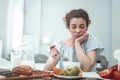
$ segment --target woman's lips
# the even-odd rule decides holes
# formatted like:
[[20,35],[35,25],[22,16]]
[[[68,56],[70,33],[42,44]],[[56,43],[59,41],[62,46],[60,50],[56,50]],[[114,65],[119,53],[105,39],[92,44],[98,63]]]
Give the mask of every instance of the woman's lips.
[[78,38],[82,36],[83,35],[75,35],[76,38]]

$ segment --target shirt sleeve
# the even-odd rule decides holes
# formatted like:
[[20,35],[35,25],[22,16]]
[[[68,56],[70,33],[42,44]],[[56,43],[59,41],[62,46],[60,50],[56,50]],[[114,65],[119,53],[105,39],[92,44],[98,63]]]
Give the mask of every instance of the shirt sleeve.
[[86,52],[93,50],[97,49],[95,50],[97,50],[97,55],[99,55],[104,49],[103,45],[100,43],[100,42],[95,36],[91,35],[90,35],[86,43]]
[[52,44],[54,45],[55,45],[55,46],[60,53],[61,53],[62,49],[62,41],[60,40],[56,41]]

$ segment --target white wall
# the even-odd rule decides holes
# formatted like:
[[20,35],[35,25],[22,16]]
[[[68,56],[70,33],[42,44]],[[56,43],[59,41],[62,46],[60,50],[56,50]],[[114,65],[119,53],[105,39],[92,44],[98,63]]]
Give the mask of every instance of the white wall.
[[25,0],[25,19],[24,17],[25,21],[24,34],[31,34],[40,35],[40,25],[41,11],[41,0]]
[[7,26],[6,28],[7,24],[7,18],[8,6],[8,2],[10,1],[6,0],[0,0],[0,38],[2,41],[2,52],[1,50],[2,54],[1,56],[6,57],[4,56],[5,52],[5,49],[4,51],[5,48],[4,49],[5,46],[5,41],[6,41],[5,37]]
[[[70,11],[72,9],[76,9],[81,8],[85,9],[88,13],[92,22],[92,23],[89,27],[89,32],[93,34],[98,37],[98,38],[103,44],[105,48],[104,52],[102,54],[106,56],[108,60],[111,58],[111,39],[110,31],[111,33],[110,19],[111,15],[110,14],[110,0],[79,0],[42,0],[42,8],[41,31],[42,37],[47,35],[48,36],[49,36],[52,41],[56,41],[55,40],[68,38],[70,36],[69,33],[66,28],[63,21],[63,17],[65,16],[66,12]],[[42,49],[44,53],[44,51],[46,50]]]
[[[72,9],[83,8],[88,11],[89,14],[92,21],[92,24],[89,26],[90,32],[97,36],[101,42],[102,42],[105,47],[105,51],[101,54],[104,54],[107,58],[109,60],[114,59],[111,61],[109,61],[111,65],[116,64],[116,61],[113,56],[113,52],[116,48],[120,48],[120,39],[119,35],[120,25],[119,21],[120,17],[120,8],[119,10],[120,4],[120,0],[80,0],[25,0],[26,5],[25,8],[25,21],[24,34],[33,34],[37,36],[38,48],[36,49],[40,49],[39,48],[40,43],[39,42],[43,36],[50,36],[50,40],[53,41],[57,40],[58,39],[64,39],[71,35],[69,35],[69,33],[65,27],[64,23],[62,19],[67,11],[71,10]],[[3,42],[7,41],[6,40],[5,36],[7,32],[6,33],[7,22],[8,4],[9,0],[0,0],[0,39],[3,39]],[[47,45],[42,45],[41,48],[41,53],[45,54],[46,50],[46,46],[49,46]],[[5,46],[4,46],[6,43],[3,44],[3,51],[5,51]],[[112,1],[112,2],[110,5],[110,1]],[[6,53],[5,52],[3,52],[4,54]],[[42,1],[42,3],[40,2]],[[41,10],[42,8],[42,12]],[[3,56],[5,57],[7,56]],[[39,53],[39,50],[38,51]]]
[[41,17],[41,0],[25,0],[25,16],[24,20],[25,18],[24,22],[25,20],[24,24],[25,22],[24,27],[25,25],[24,30],[24,35],[30,35],[34,37],[35,37],[34,41],[35,39],[35,45],[36,43],[35,48],[35,53],[39,53],[40,51],[40,32],[41,28],[40,30],[41,25],[40,27]]
[[0,0],[0,16],[1,14],[0,19],[0,39],[3,39],[3,37],[6,27],[7,13],[8,4],[8,0]]
[[0,42],[0,59],[2,57],[2,53],[3,45],[1,44],[3,44],[1,39]]
[[[15,45],[18,43],[18,41],[20,41],[22,35],[23,25],[24,19],[23,21],[24,15],[23,17],[24,12],[23,14],[24,10],[24,0],[12,0],[8,1],[8,7],[7,5],[8,9],[6,17],[7,17],[6,23],[6,27],[4,37],[5,38],[4,43],[4,48],[3,52],[4,50],[4,55],[2,55],[6,58],[8,58],[8,54],[10,54],[10,52],[13,48],[14,46],[14,48],[18,46],[19,45]],[[16,44],[14,44],[15,42]],[[19,40],[16,40],[17,39]]]
[[112,62],[113,64],[117,64],[117,62],[114,58],[113,55],[113,51],[114,53],[115,49],[119,48],[120,50],[120,34],[119,36],[120,32],[120,0],[112,0],[112,16],[111,20],[112,26],[112,60],[113,58]]

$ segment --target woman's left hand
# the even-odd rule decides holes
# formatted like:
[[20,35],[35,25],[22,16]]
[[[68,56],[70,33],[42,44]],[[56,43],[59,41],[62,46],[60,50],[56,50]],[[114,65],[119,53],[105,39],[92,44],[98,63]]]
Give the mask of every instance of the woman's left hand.
[[84,33],[84,34],[75,40],[75,43],[80,43],[80,44],[86,40],[88,39],[89,35],[88,33]]

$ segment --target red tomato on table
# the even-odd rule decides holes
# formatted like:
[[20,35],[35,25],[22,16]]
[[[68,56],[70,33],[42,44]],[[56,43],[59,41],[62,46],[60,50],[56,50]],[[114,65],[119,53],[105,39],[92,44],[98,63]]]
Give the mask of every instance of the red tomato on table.
[[118,70],[118,65],[115,65],[111,67],[112,71],[110,78],[113,79],[114,79],[114,72]]
[[113,74],[113,78],[112,79],[116,80],[120,80],[120,71],[114,71]]
[[118,71],[118,65],[115,65],[111,67],[104,70],[105,71],[100,71],[98,74],[103,78],[112,79],[116,80],[120,80],[120,71]]
[[104,70],[97,73],[103,78],[111,79],[110,78],[110,76],[112,72],[112,69],[110,68],[108,68]]
[[118,69],[118,65],[117,64],[111,67],[112,71],[117,71]]

